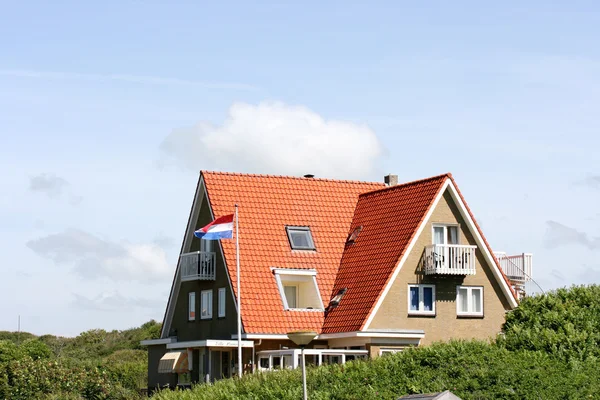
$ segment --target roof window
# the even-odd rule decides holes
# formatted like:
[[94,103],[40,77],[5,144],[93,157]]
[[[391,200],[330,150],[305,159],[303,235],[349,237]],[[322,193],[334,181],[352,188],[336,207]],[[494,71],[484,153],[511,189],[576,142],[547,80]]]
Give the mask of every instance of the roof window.
[[294,250],[315,250],[315,246],[312,237],[311,232],[309,227],[287,226],[286,229],[291,248]]
[[346,244],[350,244],[355,242],[359,234],[363,228],[362,224],[361,226],[356,227],[348,237],[346,243]]
[[284,310],[312,310],[323,311],[324,307],[321,298],[316,279],[317,270],[288,269],[273,268],[273,271],[283,304]]

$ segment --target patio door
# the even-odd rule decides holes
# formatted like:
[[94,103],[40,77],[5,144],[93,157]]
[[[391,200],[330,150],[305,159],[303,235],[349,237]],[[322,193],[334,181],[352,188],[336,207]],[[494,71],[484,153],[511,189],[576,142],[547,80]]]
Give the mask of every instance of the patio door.
[[433,244],[442,246],[436,246],[435,252],[436,258],[436,263],[438,267],[452,267],[451,252],[448,245],[459,245],[458,234],[458,226],[454,225],[434,225],[433,230]]

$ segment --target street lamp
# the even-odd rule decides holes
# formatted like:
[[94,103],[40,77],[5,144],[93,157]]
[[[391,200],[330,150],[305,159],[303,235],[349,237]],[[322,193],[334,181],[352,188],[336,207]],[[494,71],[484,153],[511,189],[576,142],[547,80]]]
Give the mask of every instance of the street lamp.
[[287,333],[288,338],[301,348],[301,361],[303,389],[303,400],[307,400],[306,372],[305,363],[305,357],[304,352],[305,346],[311,342],[317,335],[317,333],[313,331],[296,331]]

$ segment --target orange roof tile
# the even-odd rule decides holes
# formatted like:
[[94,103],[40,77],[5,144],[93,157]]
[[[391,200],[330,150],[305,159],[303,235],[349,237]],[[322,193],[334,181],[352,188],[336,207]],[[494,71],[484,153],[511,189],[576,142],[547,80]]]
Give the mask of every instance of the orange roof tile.
[[340,305],[327,314],[323,328],[323,333],[330,333],[356,331],[361,329],[391,276],[394,269],[412,239],[449,175],[441,175],[435,177],[395,186],[363,194],[359,198],[349,232],[362,225],[362,229],[355,243],[346,246],[334,286],[333,293],[343,288],[347,290]]
[[[325,313],[316,311],[285,311],[271,268],[308,268],[317,270],[317,280],[323,301],[326,306],[330,298],[349,229],[360,194],[385,187],[382,183],[274,176],[211,172],[203,171],[202,173],[213,212],[216,217],[233,213],[235,204],[239,204],[239,230],[241,277],[241,306],[243,326],[246,333],[284,333],[294,330],[309,329],[321,332]],[[291,251],[285,229],[285,225],[300,226],[310,226],[316,251]],[[223,240],[222,245],[229,274],[235,292],[236,273],[235,242],[231,240]]]

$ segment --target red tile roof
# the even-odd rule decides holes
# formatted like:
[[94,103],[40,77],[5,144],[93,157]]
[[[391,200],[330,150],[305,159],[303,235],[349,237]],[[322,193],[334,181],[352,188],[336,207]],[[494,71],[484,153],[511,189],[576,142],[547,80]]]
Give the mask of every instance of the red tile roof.
[[[241,284],[242,299],[241,304],[243,326],[246,333],[285,333],[294,330],[310,329],[321,333],[325,313],[317,311],[284,311],[271,267],[314,269],[318,270],[317,279],[324,305],[329,301],[359,194],[386,187],[381,183],[290,177],[210,172],[202,171],[202,174],[215,218],[234,212],[234,203],[239,205]],[[310,227],[317,251],[291,251],[285,229],[285,225]],[[223,239],[222,244],[227,268],[235,291],[236,274],[235,241]]]
[[[203,171],[202,175],[214,215],[217,217],[233,213],[235,203],[239,205],[242,312],[243,327],[246,333],[284,334],[290,331],[308,329],[326,333],[356,331],[362,328],[398,263],[447,179],[452,179],[450,173],[387,188],[383,183],[212,172]],[[348,289],[339,305],[325,316],[322,311],[284,311],[281,299],[272,270],[274,268],[315,269],[323,303],[327,306],[330,298],[343,288]],[[310,227],[317,251],[291,251],[285,229],[285,225]],[[235,241],[223,239],[222,244],[229,275],[235,292],[236,272]],[[362,229],[353,245],[345,245],[347,235],[362,225]],[[475,220],[462,195],[458,192],[474,222]],[[487,247],[491,250],[480,229],[476,226]]]
[[339,306],[327,314],[322,333],[348,332],[360,330],[370,313],[391,276],[393,271],[412,239],[449,175],[441,175],[434,177],[391,187],[364,194],[360,196],[352,222],[350,232],[359,226],[363,227],[355,243],[346,246],[334,287],[334,292],[343,288],[348,289]]

